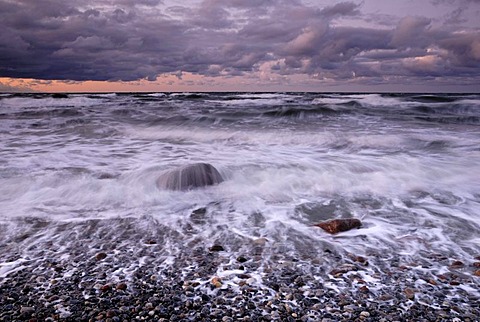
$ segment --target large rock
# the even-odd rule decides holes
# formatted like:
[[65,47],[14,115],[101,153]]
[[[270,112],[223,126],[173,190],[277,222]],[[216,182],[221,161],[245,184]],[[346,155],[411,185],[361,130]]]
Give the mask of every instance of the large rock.
[[197,163],[184,166],[169,171],[161,175],[157,180],[157,186],[162,189],[179,190],[185,191],[196,188],[218,184],[224,180],[218,170],[210,164],[206,163]]
[[349,219],[335,219],[327,221],[322,222],[315,225],[321,228],[327,232],[331,234],[335,234],[341,232],[347,231],[352,229],[361,227],[362,224],[360,220],[351,218]]

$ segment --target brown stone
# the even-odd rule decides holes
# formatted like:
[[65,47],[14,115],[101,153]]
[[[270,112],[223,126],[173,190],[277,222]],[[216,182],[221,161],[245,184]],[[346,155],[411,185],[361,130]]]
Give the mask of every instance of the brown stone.
[[437,282],[434,280],[432,279],[427,280],[428,283],[435,286],[437,285]]
[[97,253],[95,257],[97,261],[99,261],[105,259],[107,256],[107,254],[103,252],[99,252],[101,253]]
[[480,270],[476,270],[474,273],[475,276],[480,276]]
[[449,266],[452,268],[460,268],[464,267],[464,263],[460,261],[455,261]]
[[123,283],[119,283],[118,285],[117,283],[116,289],[119,290],[126,290],[127,288],[127,284]]
[[368,262],[366,258],[361,256],[357,256],[352,259],[356,262],[360,263],[365,266],[368,266]]
[[446,276],[442,274],[441,274],[437,276],[439,277],[438,278],[443,282],[444,282],[448,279],[447,276]]
[[103,292],[107,292],[111,290],[111,286],[108,284],[104,285],[99,289]]
[[333,269],[330,273],[332,275],[336,277],[337,277],[351,271],[355,271],[358,269],[353,265],[347,264],[343,264],[345,265],[342,265]]
[[58,300],[61,298],[57,295],[53,295],[47,298],[48,303],[49,302],[53,302]]
[[211,281],[212,285],[216,287],[216,288],[220,288],[222,285],[221,279],[218,277],[213,277]]
[[364,285],[365,286],[361,286],[359,289],[360,292],[364,293],[368,293],[370,292],[368,287]]
[[321,228],[327,232],[331,234],[335,234],[340,232],[344,232],[352,229],[361,227],[362,224],[360,220],[356,219],[334,219],[332,220],[326,221],[319,223],[315,225]]
[[393,296],[389,294],[383,294],[377,298],[381,301],[389,301],[393,299]]
[[450,280],[450,285],[455,286],[457,286],[461,284],[459,281],[453,280],[451,282]]
[[412,300],[414,300],[415,296],[415,292],[414,290],[410,288],[406,288],[404,291],[405,295],[406,295],[407,299]]

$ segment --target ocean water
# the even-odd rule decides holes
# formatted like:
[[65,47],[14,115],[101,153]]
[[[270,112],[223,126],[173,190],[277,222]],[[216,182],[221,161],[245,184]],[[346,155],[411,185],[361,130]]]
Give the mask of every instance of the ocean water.
[[[180,263],[196,248],[207,249],[215,244],[222,245],[226,265],[219,265],[216,276],[230,275],[227,264],[239,256],[258,256],[260,263],[253,275],[260,284],[263,272],[275,265],[292,259],[306,267],[315,267],[326,272],[339,264],[338,259],[353,254],[368,257],[371,263],[364,276],[368,282],[388,267],[406,263],[432,275],[447,271],[451,261],[458,260],[465,264],[465,273],[480,254],[480,95],[265,93],[154,93],[150,94],[71,94],[59,97],[46,94],[1,94],[0,99],[0,269],[0,277],[53,257],[60,261],[74,261],[81,251],[93,255],[101,250],[130,254],[128,262],[120,262],[111,274],[125,274],[146,262],[156,261],[159,268]],[[160,190],[154,182],[163,172],[195,162],[205,162],[214,165],[226,180],[218,185],[187,191]],[[313,224],[330,218],[359,218],[363,224],[361,228],[332,236]],[[151,243],[158,249],[154,258],[141,255]],[[464,291],[478,297],[478,290],[464,286]]]

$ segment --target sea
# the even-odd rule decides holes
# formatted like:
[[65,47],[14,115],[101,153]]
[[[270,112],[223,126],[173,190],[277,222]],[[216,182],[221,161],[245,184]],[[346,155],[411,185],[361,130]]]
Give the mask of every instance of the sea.
[[[103,249],[130,254],[131,262],[110,272],[124,275],[149,261],[156,260],[159,268],[176,264],[189,250],[220,245],[226,263],[240,256],[259,256],[262,263],[252,275],[261,285],[264,270],[284,261],[295,261],[305,267],[323,267],[326,274],[338,265],[338,258],[347,258],[351,254],[368,258],[371,264],[363,277],[367,282],[379,280],[377,263],[398,267],[405,265],[436,277],[449,271],[452,264],[463,269],[463,273],[472,276],[474,264],[480,254],[480,94],[329,93],[230,93],[0,94],[0,279],[37,262],[53,257],[60,261],[74,260],[74,247],[82,247],[93,256]],[[156,183],[159,176],[172,169],[199,162],[209,163],[219,171],[224,179],[220,184],[184,191],[173,191],[159,188]],[[363,223],[360,228],[331,235],[315,225],[320,222],[338,218],[357,218]],[[142,249],[151,244],[161,245],[155,259],[142,257]],[[478,298],[479,290],[466,283],[457,287]],[[225,278],[230,272],[220,265],[216,274]],[[263,246],[260,254],[251,254],[253,244]],[[341,286],[325,282],[332,290]]]

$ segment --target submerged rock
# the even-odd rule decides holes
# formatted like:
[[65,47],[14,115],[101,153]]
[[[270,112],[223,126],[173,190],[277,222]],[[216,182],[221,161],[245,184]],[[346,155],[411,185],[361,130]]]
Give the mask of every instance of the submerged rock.
[[218,170],[210,164],[206,163],[197,163],[188,165],[171,170],[161,175],[157,180],[157,186],[162,189],[179,190],[185,191],[196,188],[213,185],[223,182],[224,180]]
[[335,234],[341,232],[347,231],[352,229],[361,227],[361,221],[357,219],[335,219],[333,220],[325,221],[317,224],[314,226],[317,226],[321,228],[327,232],[331,234]]

